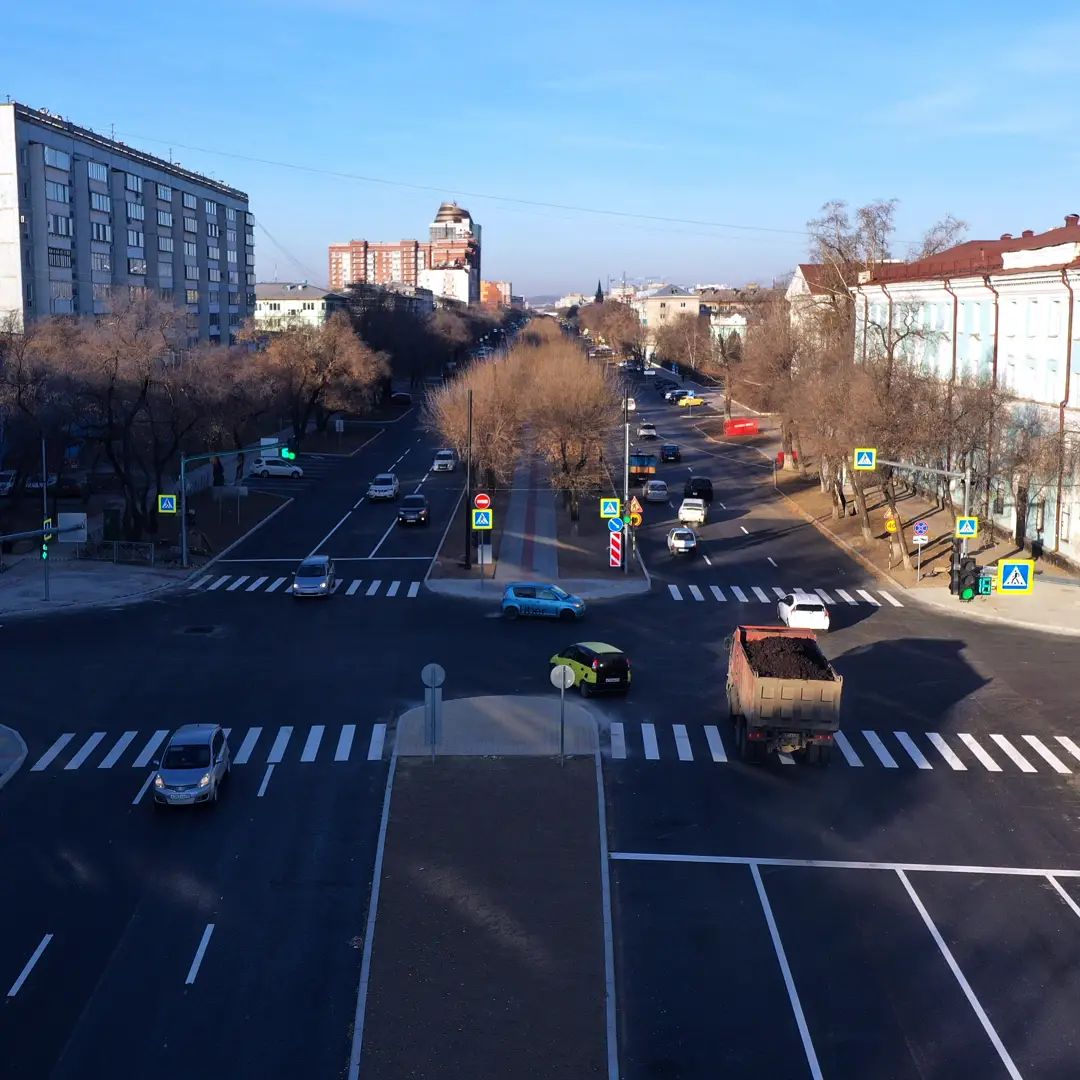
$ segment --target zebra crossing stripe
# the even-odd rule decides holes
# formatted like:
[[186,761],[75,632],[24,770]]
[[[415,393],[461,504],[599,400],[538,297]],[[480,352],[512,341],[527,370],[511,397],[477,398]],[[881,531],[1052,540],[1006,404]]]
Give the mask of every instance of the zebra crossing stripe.
[[871,730],[863,730],[862,734],[883,765],[887,768],[898,768],[897,763],[876,732]]
[[132,764],[133,768],[144,768],[151,760],[169,733],[167,729],[160,729],[155,731],[143,748]]
[[279,730],[267,758],[267,764],[276,764],[281,762],[293,730],[292,726],[282,726]]
[[1055,736],[1056,740],[1071,754],[1080,762],[1080,748],[1069,736]]
[[383,723],[377,723],[373,727],[368,749],[367,760],[371,761],[376,760],[381,760],[385,738],[387,724]]
[[623,722],[612,722],[610,732],[611,753],[613,758],[618,759],[625,759],[627,755],[626,750],[624,727]]
[[834,605],[835,601],[831,597],[828,592],[823,589],[817,588],[814,591],[826,605]]
[[410,583],[406,598],[415,598],[419,592],[420,582],[415,581]]
[[309,763],[315,761],[322,739],[325,729],[325,725],[313,725],[310,729],[308,736],[301,754],[301,763]]
[[705,725],[704,730],[712,759],[715,762],[727,762],[727,756],[717,726],[713,725]]
[[32,767],[30,771],[42,771],[50,765],[53,761],[74,738],[74,733],[65,733],[58,737],[52,745],[38,760]]
[[1037,737],[1030,735],[1024,735],[1023,738],[1058,774],[1070,774],[1071,770],[1047,747]]
[[125,731],[117,741],[109,752],[99,764],[97,768],[102,769],[112,768],[120,757],[137,735],[137,731]]
[[362,583],[362,579],[356,579],[351,582],[346,591],[346,596],[352,596],[358,589]]
[[211,574],[207,574],[200,577],[188,585],[189,589],[198,589],[211,579],[212,575]]
[[894,598],[891,594],[884,590],[879,590],[880,594],[894,607],[903,607],[904,605],[899,601]]
[[687,730],[685,725],[679,724],[674,724],[673,731],[678,757],[680,761],[688,761],[693,760],[693,755]]
[[250,758],[255,745],[262,731],[262,727],[252,727],[247,732],[236,755],[232,762],[239,765],[246,764]]
[[836,591],[839,596],[847,603],[853,605],[857,605],[858,601],[853,598],[848,592],[843,589],[837,588]]
[[239,589],[244,583],[250,579],[250,575],[241,575],[227,587],[226,591],[230,592]]
[[789,753],[779,752],[777,756],[782,765],[795,765],[796,763],[794,759]]
[[738,600],[743,603],[749,603],[748,599],[744,592],[737,586],[730,586],[731,590]]
[[966,733],[962,733],[957,736],[986,769],[991,772],[1002,772],[1001,766],[981,747],[972,734]]
[[268,576],[264,575],[258,577],[249,585],[245,591],[250,592],[255,591],[264,583],[268,580]]
[[705,598],[698,586],[691,584],[688,588],[694,600],[699,601],[704,601]]
[[751,588],[760,602],[765,603],[771,603],[770,599],[766,593],[757,586],[752,586]]
[[1024,773],[1029,773],[1037,772],[1035,768],[1020,753],[1005,736],[998,734],[991,734],[990,737]]
[[784,599],[787,594],[780,587],[774,586],[772,588],[774,593],[778,599]]
[[726,598],[719,586],[711,585],[709,588],[716,600],[720,602],[726,602]]
[[281,576],[274,580],[274,581],[266,590],[267,593],[271,593],[277,590],[286,580],[285,576]]
[[391,582],[386,594],[387,597],[395,597],[400,587],[401,581],[395,580]]
[[67,771],[78,769],[82,765],[97,746],[105,737],[105,732],[94,732],[89,736],[84,744],[64,767]]
[[926,737],[954,771],[966,771],[967,767],[939,733],[933,732],[927,732]]
[[375,595],[382,584],[381,579],[374,579],[371,583],[366,591],[365,595],[369,597]]
[[207,591],[214,591],[221,587],[232,575],[226,574],[221,576],[215,581],[209,585]]
[[641,724],[644,749],[646,759],[651,760],[659,760],[659,754],[654,724],[650,723]]
[[894,735],[919,769],[929,770],[933,767],[909,735],[903,731],[893,731]]
[[881,606],[880,602],[865,590],[861,589],[854,590],[869,603],[877,607]]
[[682,600],[683,598],[681,593],[677,585],[668,583],[668,588],[672,598],[676,600]]
[[863,767],[863,763],[844,733],[838,730],[834,736],[834,740],[849,766],[858,767]]
[[334,583],[331,589],[331,593],[336,593],[340,587],[343,583],[343,579],[335,579]]
[[347,761],[349,757],[355,733],[356,724],[344,724],[342,729],[334,755],[335,762]]

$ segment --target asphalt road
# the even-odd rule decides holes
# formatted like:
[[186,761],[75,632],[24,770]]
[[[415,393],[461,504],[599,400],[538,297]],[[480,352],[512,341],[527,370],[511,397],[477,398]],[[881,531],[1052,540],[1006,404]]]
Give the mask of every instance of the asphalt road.
[[[1080,1075],[1074,1020],[1080,923],[1077,778],[1080,774],[1075,644],[891,603],[873,580],[811,528],[787,516],[745,452],[719,450],[643,390],[637,400],[685,450],[682,466],[709,475],[724,506],[703,532],[708,560],[671,559],[660,544],[665,524],[649,515],[643,550],[655,583],[649,596],[594,604],[581,627],[498,619],[496,589],[488,602],[451,601],[418,588],[460,493],[461,475],[428,475],[434,443],[415,428],[415,415],[378,429],[356,456],[308,461],[294,501],[200,584],[138,606],[0,625],[6,723],[22,731],[30,750],[25,768],[0,793],[0,993],[0,1072],[9,1077],[132,1076],[227,1070],[230,1076],[342,1076],[347,1058],[393,718],[423,701],[418,669],[431,660],[447,668],[446,696],[549,691],[547,657],[575,639],[607,640],[628,650],[635,664],[631,695],[590,703],[601,722],[612,869],[618,1022],[622,1076],[1051,1077]],[[825,589],[835,621],[822,646],[846,679],[843,718],[847,749],[828,769],[736,763],[724,703],[724,640],[737,624],[774,622],[773,587]],[[222,803],[204,813],[155,814],[144,794],[155,737],[185,722],[213,720],[226,725],[237,764]],[[269,587],[315,549],[335,555],[344,584],[327,603],[300,603]],[[394,465],[406,493],[421,483],[434,508],[429,529],[398,530],[391,507],[362,500],[368,479]]]

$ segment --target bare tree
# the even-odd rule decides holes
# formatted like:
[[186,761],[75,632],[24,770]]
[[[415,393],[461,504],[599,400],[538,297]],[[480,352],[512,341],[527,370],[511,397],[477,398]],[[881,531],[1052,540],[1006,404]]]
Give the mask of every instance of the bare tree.
[[[657,329],[655,336],[656,351],[662,359],[676,362],[692,370],[707,373],[714,366],[714,344],[707,316],[684,313]],[[728,345],[722,344],[720,350],[726,353]]]

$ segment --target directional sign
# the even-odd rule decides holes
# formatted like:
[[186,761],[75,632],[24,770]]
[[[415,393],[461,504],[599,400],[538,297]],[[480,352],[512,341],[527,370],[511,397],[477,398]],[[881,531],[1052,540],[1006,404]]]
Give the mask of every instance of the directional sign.
[[600,515],[602,519],[614,518],[620,516],[621,504],[621,500],[617,498],[600,498]]
[[857,471],[872,471],[876,469],[876,458],[877,452],[876,448],[855,448],[853,455],[853,468]]
[[890,534],[894,534],[898,528],[897,521],[893,518],[890,517],[886,519],[885,524],[886,531]]
[[1022,559],[1002,559],[998,564],[997,591],[1002,594],[1020,594],[1033,592],[1034,582],[1034,560]]
[[921,546],[929,543],[929,536],[922,534],[917,534],[912,537],[914,545]]
[[476,508],[482,510],[490,509],[491,503],[491,497],[487,494],[479,491],[474,497],[473,501]]
[[642,524],[643,516],[640,512],[635,512],[631,514],[630,523],[632,527],[637,528]]
[[630,514],[643,514],[643,508],[637,497],[633,496],[630,502]]
[[957,520],[954,534],[956,538],[975,538],[978,534],[978,518],[974,516],[959,516]]
[[609,538],[609,567],[621,567],[622,563],[622,533],[619,531],[610,533]]
[[614,533],[620,532],[623,528],[624,524],[621,518],[612,518],[608,520],[608,527],[611,532]]
[[915,536],[927,536],[929,532],[929,527],[927,522],[923,520],[919,520],[914,523],[913,530]]
[[476,530],[491,530],[493,527],[493,511],[489,509],[474,509],[472,512],[472,528]]

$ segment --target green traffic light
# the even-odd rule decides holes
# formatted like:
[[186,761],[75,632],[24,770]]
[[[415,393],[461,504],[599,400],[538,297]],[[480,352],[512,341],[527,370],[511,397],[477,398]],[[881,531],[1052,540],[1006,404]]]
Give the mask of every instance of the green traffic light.
[[47,544],[42,544],[41,558],[45,561],[48,557],[48,549]]
[[286,447],[281,449],[281,458],[288,460],[295,460],[296,454],[290,448]]
[[968,586],[961,589],[960,597],[962,601],[968,601],[972,600],[975,594],[975,590]]

